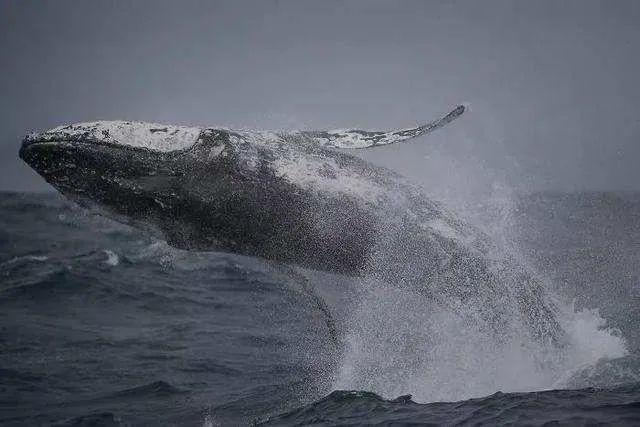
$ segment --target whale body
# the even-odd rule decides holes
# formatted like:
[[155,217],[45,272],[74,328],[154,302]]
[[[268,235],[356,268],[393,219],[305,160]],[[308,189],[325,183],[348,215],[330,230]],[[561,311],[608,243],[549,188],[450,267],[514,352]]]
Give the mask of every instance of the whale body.
[[[409,129],[388,132],[349,130],[280,133],[219,128],[201,128],[121,121],[79,123],[28,135],[21,144],[20,157],[66,197],[115,219],[160,235],[173,247],[191,250],[214,250],[263,258],[280,263],[357,277],[367,276],[389,283],[418,287],[444,304],[472,304],[492,323],[523,321],[537,340],[558,341],[563,336],[551,303],[546,301],[540,281],[476,228],[465,223],[436,202],[424,196],[420,188],[394,172],[371,164],[339,149],[358,149],[400,143],[442,127],[464,113],[463,105],[438,120]],[[504,298],[512,302],[513,310],[504,310]]]

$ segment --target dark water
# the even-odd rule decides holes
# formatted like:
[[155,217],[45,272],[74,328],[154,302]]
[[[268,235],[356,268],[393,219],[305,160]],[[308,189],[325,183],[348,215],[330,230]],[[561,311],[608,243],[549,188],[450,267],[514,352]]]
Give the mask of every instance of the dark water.
[[[599,316],[587,310],[573,333],[594,345],[580,351],[595,353],[575,360],[598,360],[600,347],[612,347],[599,362],[575,367],[551,386],[538,380],[524,384],[514,394],[490,382],[443,373],[437,390],[427,384],[402,391],[402,385],[373,391],[334,391],[350,381],[338,378],[345,368],[341,352],[330,339],[322,315],[287,278],[267,265],[252,259],[212,253],[188,253],[175,250],[133,229],[87,214],[54,195],[14,194],[0,194],[0,423],[10,425],[241,425],[265,423],[275,425],[533,424],[585,424],[640,425],[640,195],[587,194],[539,194],[520,198],[509,209],[509,220],[503,222],[511,243],[517,243],[526,259],[547,277],[561,296],[575,303],[575,310],[599,308]],[[354,290],[339,278],[325,277],[322,291],[339,318],[352,309],[342,295]],[[468,393],[447,384],[491,384]],[[432,396],[451,396],[456,403],[429,403]],[[607,323],[591,329],[594,317]],[[527,377],[531,373],[514,371],[513,375]],[[620,341],[626,348],[626,354],[619,354]],[[563,387],[571,390],[532,391]],[[486,353],[491,346],[477,350]]]

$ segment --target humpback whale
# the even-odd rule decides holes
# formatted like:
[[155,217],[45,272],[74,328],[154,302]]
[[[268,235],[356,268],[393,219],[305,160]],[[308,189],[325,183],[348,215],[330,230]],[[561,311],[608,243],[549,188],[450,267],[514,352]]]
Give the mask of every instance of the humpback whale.
[[[201,128],[126,121],[101,121],[68,125],[25,136],[18,155],[58,191],[81,205],[95,209],[118,220],[160,235],[173,247],[191,250],[213,250],[258,257],[282,264],[358,277],[366,276],[401,286],[417,286],[443,304],[473,304],[482,317],[498,323],[520,321],[527,324],[536,340],[559,341],[563,333],[555,318],[553,305],[545,298],[540,281],[478,229],[464,222],[436,202],[425,196],[420,188],[394,172],[355,157],[347,151],[407,142],[440,128],[461,116],[466,109],[461,104],[445,115],[421,126],[387,132],[356,130],[276,132],[229,129],[221,127]],[[503,299],[508,298],[514,309],[505,313]]]

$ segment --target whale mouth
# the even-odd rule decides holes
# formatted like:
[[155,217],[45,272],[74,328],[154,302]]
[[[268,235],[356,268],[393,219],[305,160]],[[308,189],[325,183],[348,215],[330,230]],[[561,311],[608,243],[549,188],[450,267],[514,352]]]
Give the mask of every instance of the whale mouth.
[[[135,159],[156,154],[162,156],[171,156],[172,152],[166,152],[158,151],[148,147],[139,147],[132,144],[123,143],[112,138],[100,137],[88,132],[73,134],[49,131],[38,133],[29,133],[23,140],[18,153],[20,159],[42,176],[51,184],[56,184],[50,179],[66,181],[65,173],[81,173],[80,168],[87,174],[94,174],[110,169],[103,167],[115,156]],[[115,172],[122,170],[122,165]]]
[[53,138],[46,133],[30,134],[25,137],[22,142],[18,154],[21,159],[31,166],[31,164],[27,161],[34,151],[44,151],[57,148],[59,149],[77,147],[81,145],[95,145],[116,148],[126,148],[126,147],[114,142],[94,138],[77,136],[78,137]]
[[23,156],[31,149],[35,147],[43,148],[50,147],[75,147],[83,145],[92,146],[100,146],[121,149],[146,149],[143,147],[136,147],[123,144],[118,141],[109,140],[109,139],[98,138],[92,135],[52,135],[48,132],[28,134],[23,140],[19,152],[20,158],[24,160]]
[[87,136],[79,135],[69,135],[61,136],[53,135],[47,131],[48,132],[30,133],[25,136],[22,142],[21,148],[25,148],[33,145],[42,144],[55,144],[68,142],[91,143],[99,143],[102,141],[97,138],[91,138]]
[[[63,140],[54,140],[43,138],[36,136],[29,135],[24,138],[18,153],[20,159],[21,159],[31,167],[40,172],[36,167],[34,161],[38,160],[44,153],[50,149],[57,148],[61,148],[66,145],[70,145],[74,142]],[[46,160],[47,155],[45,157],[39,160]]]
[[30,135],[24,139],[18,153],[20,159],[52,185],[60,191],[66,193],[74,187],[82,179],[77,179],[81,173],[76,153],[84,147],[86,153],[91,145],[79,139],[75,141],[70,141],[62,139],[58,140],[43,138],[37,135]]

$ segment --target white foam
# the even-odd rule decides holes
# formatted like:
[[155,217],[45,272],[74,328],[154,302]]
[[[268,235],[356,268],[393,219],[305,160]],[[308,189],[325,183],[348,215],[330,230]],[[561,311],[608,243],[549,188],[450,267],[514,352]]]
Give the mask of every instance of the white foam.
[[603,358],[611,359],[627,355],[626,342],[618,330],[607,327],[607,321],[600,316],[599,309],[587,309],[575,310],[574,305],[570,303],[565,310],[560,320],[571,341],[569,356],[575,366],[591,365]]
[[[566,341],[559,345],[540,343],[533,338],[513,296],[501,291],[489,298],[501,320],[495,326],[484,321],[482,302],[456,302],[451,295],[440,295],[438,290],[432,288],[434,294],[427,295],[369,281],[363,285],[368,289],[355,308],[346,328],[346,348],[332,385],[336,389],[362,389],[375,392],[387,398],[411,393],[418,402],[453,401],[489,395],[497,391],[509,392],[542,390],[563,387],[567,378],[576,371],[602,360],[619,358],[627,353],[625,341],[618,331],[609,328],[597,310],[576,310],[574,306],[551,294],[546,295],[557,309],[556,319],[566,333]],[[496,186],[492,207],[496,207],[495,227],[484,227],[510,255],[526,265],[513,246],[508,226],[514,205],[509,191]],[[424,224],[447,237],[465,240],[446,224],[437,219]]]
[[301,156],[293,159],[282,157],[275,160],[272,164],[276,175],[281,176],[293,184],[314,191],[321,190],[360,197],[366,200],[375,200],[387,193],[384,189],[373,184],[371,180],[357,175],[348,174],[346,170],[340,167],[334,159],[324,158],[316,158],[309,156]]
[[0,264],[0,267],[6,267],[24,261],[46,262],[49,258],[48,256],[27,255],[25,256],[15,257],[8,260]]
[[213,412],[213,409],[210,407],[205,410],[205,412],[202,427],[218,427],[222,425]]
[[353,389],[373,391],[389,399],[405,394],[412,394],[417,402],[452,401],[484,396],[497,392],[521,392],[560,388],[571,374],[602,359],[613,359],[627,354],[624,340],[617,331],[608,328],[596,310],[574,310],[573,305],[561,305],[559,320],[567,334],[567,342],[562,346],[540,343],[530,337],[527,328],[517,318],[501,323],[499,332],[483,320],[471,305],[448,301],[444,304],[431,297],[378,283],[365,285],[368,289],[346,325],[346,346],[332,385],[333,389]]
[[106,264],[111,266],[115,266],[119,265],[120,260],[118,255],[114,252],[108,249],[104,251],[107,256],[107,260],[105,262]]

